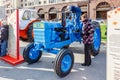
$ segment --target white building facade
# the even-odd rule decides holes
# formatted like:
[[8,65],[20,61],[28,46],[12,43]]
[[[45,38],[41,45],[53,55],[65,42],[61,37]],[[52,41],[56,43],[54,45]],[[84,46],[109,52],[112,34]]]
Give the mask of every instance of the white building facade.
[[[62,3],[74,1],[81,1],[79,0],[0,0],[0,5],[5,6],[6,9],[6,13],[8,16],[12,13],[15,8],[34,8],[34,6],[46,5],[53,4]],[[85,0],[81,0],[83,1]]]
[[[49,9],[54,7],[55,9],[58,4],[58,8],[65,7],[63,6],[71,5],[71,4],[75,5],[79,4],[79,5],[81,8],[83,12],[85,12],[89,13],[90,17],[91,18],[95,19],[96,18],[105,18],[106,20],[106,15],[107,11],[108,11],[112,8],[114,8],[120,6],[120,0],[115,0],[117,1],[112,0],[0,0],[0,6],[3,5],[1,6],[5,6],[6,10],[6,14],[9,16],[13,11],[15,8],[34,8],[38,7],[42,9],[47,9],[47,8]],[[88,2],[90,5],[90,6],[88,10],[90,11],[85,10],[88,8],[87,6]],[[76,4],[73,4],[74,3]],[[89,2],[90,1],[90,3]]]

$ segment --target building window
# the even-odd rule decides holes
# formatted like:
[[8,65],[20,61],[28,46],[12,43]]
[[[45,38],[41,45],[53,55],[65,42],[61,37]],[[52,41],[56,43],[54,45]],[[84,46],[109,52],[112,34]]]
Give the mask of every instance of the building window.
[[102,2],[98,4],[97,7],[98,8],[106,8],[111,6],[106,2]]
[[23,4],[21,4],[21,7],[23,7]]
[[55,0],[49,0],[49,3],[55,3]]
[[33,5],[34,5],[34,1],[33,3],[30,4]]
[[11,14],[13,12],[11,9]]
[[39,1],[39,4],[41,4],[41,1]]
[[27,4],[24,5],[27,6]]
[[29,6],[33,5],[31,4],[33,3],[29,3]]
[[44,5],[46,2],[47,1],[44,1]]
[[9,13],[9,10],[7,10],[6,13]]

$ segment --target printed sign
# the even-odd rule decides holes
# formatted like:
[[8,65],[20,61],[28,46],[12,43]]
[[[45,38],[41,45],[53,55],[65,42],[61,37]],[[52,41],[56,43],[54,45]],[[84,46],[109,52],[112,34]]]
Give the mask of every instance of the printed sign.
[[15,58],[17,57],[17,49],[18,51],[17,46],[18,43],[17,38],[18,35],[17,30],[17,18],[18,14],[17,16],[17,10],[15,10],[8,19],[9,29],[9,35],[8,46],[8,50],[9,56],[11,56]]
[[108,21],[107,32],[108,30],[107,35],[107,80],[120,80],[120,8],[116,8],[116,9],[109,11],[107,15]]

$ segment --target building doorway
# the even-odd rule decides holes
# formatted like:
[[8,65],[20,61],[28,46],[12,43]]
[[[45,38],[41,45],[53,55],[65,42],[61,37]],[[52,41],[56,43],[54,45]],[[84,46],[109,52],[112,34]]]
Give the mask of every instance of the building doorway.
[[111,7],[109,3],[105,2],[102,2],[98,4],[96,8],[96,19],[107,19],[107,11],[111,10]]

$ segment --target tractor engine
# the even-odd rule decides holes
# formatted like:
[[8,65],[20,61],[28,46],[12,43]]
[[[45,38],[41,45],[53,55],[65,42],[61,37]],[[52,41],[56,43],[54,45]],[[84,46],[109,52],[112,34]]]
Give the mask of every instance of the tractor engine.
[[49,46],[54,43],[59,42],[70,39],[68,38],[67,29],[68,28],[65,28],[61,27],[61,23],[59,22],[49,22],[45,21],[43,22],[36,22],[33,24],[34,38],[34,42],[37,43],[41,43],[45,46]]

